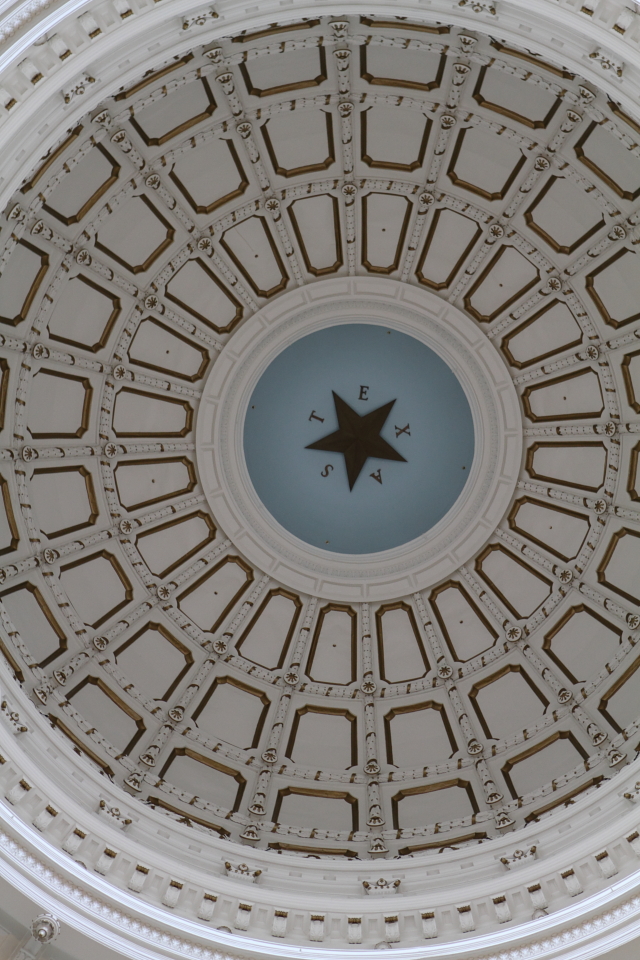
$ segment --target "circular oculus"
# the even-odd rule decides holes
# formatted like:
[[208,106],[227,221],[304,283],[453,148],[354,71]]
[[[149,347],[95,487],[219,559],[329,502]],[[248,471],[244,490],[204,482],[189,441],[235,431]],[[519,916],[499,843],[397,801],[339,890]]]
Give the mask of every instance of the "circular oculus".
[[[387,600],[429,587],[452,573],[484,545],[508,507],[521,463],[522,431],[519,401],[503,360],[470,319],[432,293],[385,278],[322,280],[308,289],[292,291],[255,313],[227,342],[206,383],[197,426],[198,463],[206,496],[220,527],[249,561],[290,588],[335,600]],[[414,418],[418,443],[406,462],[369,458],[350,491],[344,455],[307,447],[330,434],[338,423],[333,391],[357,413],[396,401],[378,435],[405,457],[404,441],[415,439],[395,432]],[[334,503],[346,511],[366,483],[362,508],[353,507],[355,522],[336,545],[337,521],[328,537],[310,515],[317,509],[312,492],[322,485],[336,490]],[[402,523],[394,543],[394,523],[381,524],[377,540],[365,531],[363,520],[375,492],[384,494],[385,481],[390,494],[411,499],[395,508]],[[346,343],[353,337],[349,354],[341,374],[329,348],[317,349],[318,363],[306,383],[293,375],[289,359],[319,343]],[[295,489],[303,473],[311,492],[297,491],[298,526],[278,508],[274,488],[280,475]],[[444,464],[442,487],[454,463],[456,480],[447,498],[434,481],[430,486],[420,472],[439,457]],[[426,394],[418,373],[422,364],[444,391],[441,403]],[[373,347],[353,378],[356,344],[369,338]],[[410,375],[401,376],[402,358],[407,361],[407,340],[413,354]],[[331,491],[325,495],[325,518],[331,517]],[[429,402],[428,416],[415,419],[423,402]],[[448,436],[454,426],[462,431],[460,443]],[[361,386],[368,386],[369,401],[359,400]],[[385,369],[374,379],[375,356]],[[380,338],[389,342],[388,355],[377,346]],[[288,366],[290,376],[278,384],[278,374]],[[326,478],[321,475],[329,462],[336,468]],[[325,422],[309,419],[312,409],[323,418]],[[382,485],[370,476],[381,468]],[[297,406],[286,411],[287,398]],[[364,333],[352,335],[358,325]],[[310,517],[303,518],[305,503]]]

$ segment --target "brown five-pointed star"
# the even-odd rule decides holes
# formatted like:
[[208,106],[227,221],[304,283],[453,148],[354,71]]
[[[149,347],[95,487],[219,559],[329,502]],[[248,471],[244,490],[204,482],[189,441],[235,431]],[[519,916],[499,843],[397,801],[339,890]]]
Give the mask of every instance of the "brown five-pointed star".
[[314,443],[310,444],[305,448],[340,453],[344,455],[350,491],[369,457],[406,462],[405,458],[401,455],[385,440],[379,435],[395,402],[395,399],[362,417],[332,390],[339,429]]

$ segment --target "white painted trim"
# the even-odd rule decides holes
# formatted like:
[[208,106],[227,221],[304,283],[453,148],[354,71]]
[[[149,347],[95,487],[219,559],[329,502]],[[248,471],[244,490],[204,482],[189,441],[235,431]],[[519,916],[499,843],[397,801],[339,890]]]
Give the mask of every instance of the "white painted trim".
[[[508,508],[519,475],[523,447],[520,402],[504,362],[482,331],[458,309],[429,291],[386,278],[328,279],[284,295],[265,305],[229,340],[212,370],[200,406],[196,435],[200,474],[211,509],[228,536],[248,560],[295,590],[342,601],[385,600],[425,589],[446,578],[483,547]],[[435,527],[408,545],[365,556],[340,555],[305,544],[277,523],[258,499],[249,477],[243,453],[243,427],[249,399],[259,378],[275,356],[299,338],[337,323],[372,322],[415,337],[439,354],[457,375],[471,406],[475,432],[475,455],[466,487],[455,505]]]

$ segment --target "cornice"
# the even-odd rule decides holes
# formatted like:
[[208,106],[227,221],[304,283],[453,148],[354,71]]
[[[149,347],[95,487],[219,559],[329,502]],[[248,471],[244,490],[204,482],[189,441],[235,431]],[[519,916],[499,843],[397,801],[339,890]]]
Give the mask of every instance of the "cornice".
[[[331,948],[254,938],[266,935],[276,910],[321,914],[346,924],[346,916],[419,915],[427,908],[455,912],[460,906],[459,869],[465,860],[465,903],[477,906],[501,895],[528,897],[528,888],[557,876],[558,900],[548,902],[549,915],[523,923],[520,918],[504,926],[494,922],[491,932],[476,931],[472,939],[443,929],[434,942],[395,950],[406,958],[482,957],[492,949],[501,960],[529,957],[590,957],[637,936],[640,878],[635,847],[626,839],[636,834],[639,818],[634,798],[640,770],[640,759],[627,766],[621,774],[553,818],[474,849],[471,865],[468,850],[413,857],[375,863],[331,861],[332,884],[327,892],[327,862],[283,858],[265,851],[236,847],[134,803],[123,791],[83,763],[59,738],[54,745],[66,756],[51,759],[51,742],[34,707],[17,689],[10,705],[20,716],[0,720],[0,751],[5,761],[0,767],[4,793],[14,804],[0,803],[0,870],[6,879],[69,924],[129,955],[152,960],[159,956],[236,957],[236,946],[253,956],[298,956],[301,950],[319,960],[332,954]],[[265,912],[268,922],[248,939],[191,919],[205,892],[229,904],[231,913],[244,901]],[[379,876],[392,877],[402,875],[401,891],[385,898],[366,897],[361,889],[363,875],[374,883]],[[168,911],[161,901],[173,878],[191,892],[191,903]],[[126,887],[137,864],[143,864],[155,881],[137,898]],[[260,870],[260,883],[226,874],[223,863],[229,856],[235,864],[241,856],[249,865],[250,874]],[[562,877],[577,870],[587,891],[572,902],[561,887]],[[134,820],[126,829],[98,810],[98,797]],[[50,768],[65,769],[64,782],[73,777],[78,786],[72,799],[62,784],[52,784]],[[516,847],[527,850],[533,843],[537,854],[505,868],[499,858],[512,856]],[[113,926],[136,940],[151,940],[139,954],[128,944],[113,940]],[[86,837],[84,845],[71,855],[62,848],[77,829]],[[598,872],[596,857],[605,852],[615,872],[608,877]],[[60,823],[47,823],[47,807],[60,810]],[[182,854],[196,839],[202,856]],[[426,879],[425,868],[431,871],[438,866],[437,883]],[[159,954],[154,948],[168,943],[172,952]],[[361,959],[372,952],[349,947]],[[105,849],[115,854],[105,870]],[[292,884],[288,873],[293,867],[297,876]],[[16,724],[28,730],[16,734]]]
[[[164,0],[158,3],[134,3],[134,15],[121,20],[113,9],[106,18],[97,0],[39,6],[37,0],[15,7],[0,24],[0,82],[6,102],[17,101],[8,112],[0,108],[5,149],[0,154],[5,175],[0,205],[4,205],[22,177],[24,151],[44,153],[86,112],[121,85],[197,44],[208,43],[237,30],[263,26],[284,15],[280,4],[260,3],[249,16],[239,0],[227,0],[214,6],[194,3],[190,0]],[[575,0],[538,0],[533,8],[523,0],[503,0],[496,4],[462,5],[454,0],[432,0],[427,10],[418,2],[404,2],[400,7],[385,0],[352,0],[347,4],[321,1],[316,3],[300,3],[287,8],[286,19],[323,15],[372,14],[444,21],[471,31],[478,30],[518,45],[526,35],[527,46],[549,60],[559,61],[603,89],[634,115],[640,98],[640,17],[619,1],[598,4],[592,17],[584,14]],[[62,34],[69,29],[70,55],[55,55],[46,38]],[[100,31],[91,40],[78,18],[94,11],[100,22]],[[621,34],[619,24],[631,19],[630,24]],[[26,78],[29,72],[40,78],[35,83]],[[64,103],[63,91],[71,92],[70,102]],[[82,83],[90,75],[92,83]]]
[[[125,895],[115,902],[108,885],[94,878],[89,882],[71,874],[55,859],[42,859],[42,843],[29,829],[13,822],[6,828],[12,832],[0,831],[0,874],[15,887],[55,913],[61,921],[135,960],[157,960],[168,957],[192,957],[198,960],[224,960],[241,957],[300,957],[300,948],[286,944],[243,943],[239,951],[234,949],[233,936],[216,930],[216,946],[211,946],[211,937],[202,935],[195,924],[174,917],[169,929],[158,911]],[[633,877],[612,886],[580,904],[531,923],[526,930],[511,930],[507,938],[490,934],[474,938],[472,942],[460,944],[443,944],[395,949],[395,954],[405,960],[435,960],[458,957],[468,960],[521,960],[531,958],[589,960],[634,938],[640,929],[640,899],[637,878]],[[307,947],[304,954],[316,960],[334,956],[332,949]],[[356,960],[373,960],[378,955],[371,950],[353,950]]]

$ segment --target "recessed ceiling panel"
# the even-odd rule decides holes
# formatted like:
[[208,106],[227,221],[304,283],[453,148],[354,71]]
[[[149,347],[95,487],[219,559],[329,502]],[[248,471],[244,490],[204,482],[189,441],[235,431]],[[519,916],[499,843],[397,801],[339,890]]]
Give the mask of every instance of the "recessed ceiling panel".
[[526,81],[515,76],[510,72],[484,66],[480,71],[473,96],[477,103],[486,109],[532,128],[546,128],[560,105],[561,99],[541,84]]
[[22,239],[15,247],[8,262],[4,267],[0,279],[0,323],[16,326],[25,319],[49,267],[49,255]]
[[489,201],[504,199],[526,161],[526,157],[515,143],[498,139],[495,134],[481,127],[465,127],[457,133],[447,173],[450,180],[455,186],[475,194]]
[[608,456],[606,445],[601,441],[578,440],[574,441],[536,441],[527,450],[526,467],[529,476],[535,479],[583,489],[595,492],[599,490],[604,482]]
[[132,113],[131,124],[146,145],[161,145],[212,116],[217,108],[208,79],[202,78],[187,84],[180,84],[163,97],[156,100],[141,110]]
[[[554,298],[550,303],[546,305],[513,329],[503,338],[501,346],[509,362],[518,369],[525,368],[535,363],[539,363],[561,351],[579,347],[583,339],[583,332],[567,304]],[[540,344],[544,344],[542,354]]]
[[80,222],[117,180],[121,167],[101,143],[94,147],[76,164],[47,198],[44,208],[55,217],[67,225]]
[[627,147],[624,142],[596,121],[592,121],[577,142],[574,149],[579,160],[617,195],[627,200],[635,200],[640,194],[640,158]]
[[496,740],[507,739],[518,729],[524,730],[535,725],[544,716],[549,703],[525,667],[511,663],[474,684],[468,693],[485,736]]
[[155,458],[126,460],[117,464],[114,470],[114,477],[118,496],[123,507],[127,510],[135,510],[153,505],[169,498],[186,494],[192,491],[196,483],[195,470],[191,461],[185,457],[169,457],[160,459]]
[[31,480],[31,489],[32,505],[41,531],[50,539],[69,534],[94,525],[99,514],[99,509],[96,497],[93,471],[82,465],[69,464],[35,468]]
[[121,299],[91,279],[81,274],[68,282],[56,303],[48,325],[49,335],[51,339],[93,352],[97,352],[105,347],[121,310]]
[[[202,214],[210,214],[219,207],[242,196],[249,184],[237,147],[232,139],[222,139],[216,137],[199,144],[195,144],[194,148],[180,155],[169,175],[177,187],[195,212]],[[215,179],[210,176],[212,168],[216,171]]]

